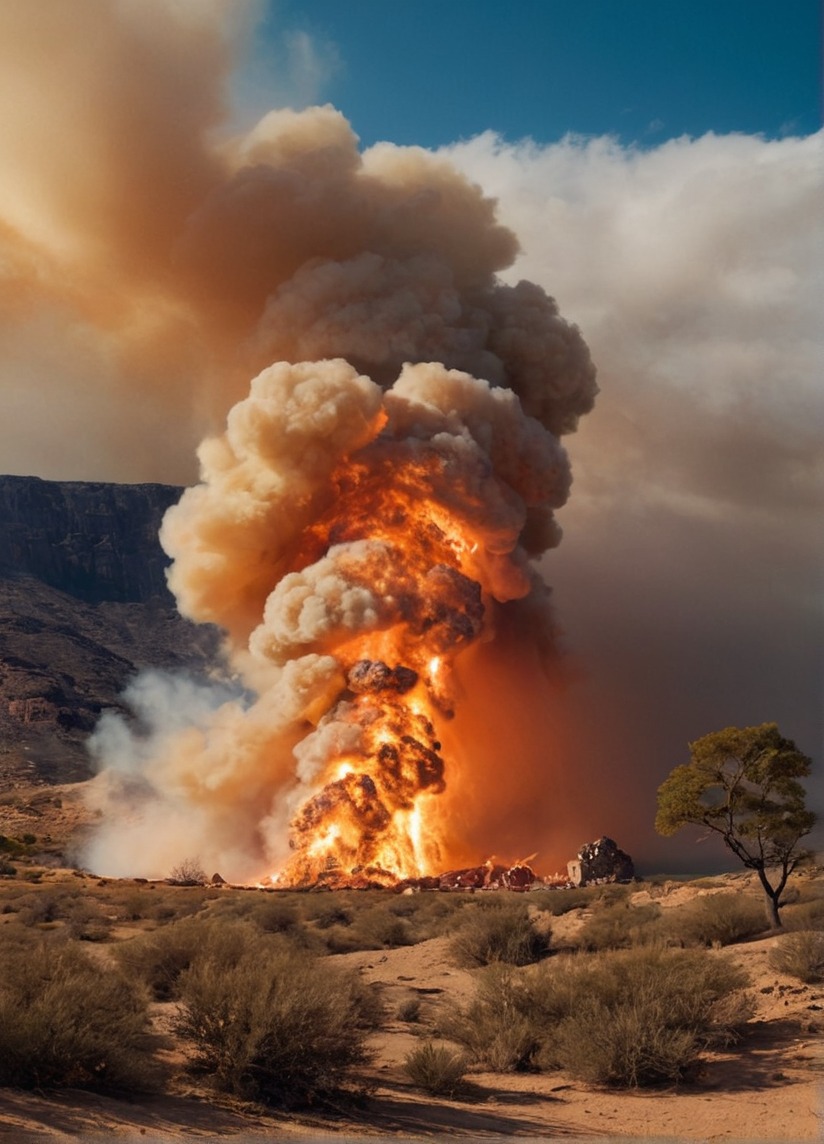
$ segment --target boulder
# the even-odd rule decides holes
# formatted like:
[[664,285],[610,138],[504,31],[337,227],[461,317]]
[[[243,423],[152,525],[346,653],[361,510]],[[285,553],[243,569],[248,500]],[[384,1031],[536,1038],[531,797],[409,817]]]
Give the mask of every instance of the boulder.
[[624,883],[632,881],[635,875],[634,866],[631,857],[619,848],[613,839],[604,836],[596,841],[582,845],[577,858],[568,863],[569,880],[576,886],[581,886],[610,883]]

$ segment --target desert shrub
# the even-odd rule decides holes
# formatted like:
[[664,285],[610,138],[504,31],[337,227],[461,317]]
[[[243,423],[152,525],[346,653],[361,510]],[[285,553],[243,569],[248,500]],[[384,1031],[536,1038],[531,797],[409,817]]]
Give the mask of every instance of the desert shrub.
[[714,893],[698,897],[682,906],[675,907],[667,911],[663,928],[668,938],[684,945],[725,946],[762,932],[768,927],[763,902],[753,897],[736,893]]
[[0,1084],[24,1088],[82,1087],[126,1091],[148,1091],[156,1086],[158,1074],[152,1051],[145,996],[116,971],[104,969],[87,959],[76,946],[60,942],[28,943],[15,946],[4,943],[4,971],[0,985]]
[[733,1036],[733,1030],[751,1014],[751,1002],[739,992],[746,980],[742,972],[724,959],[700,951],[645,949],[559,957],[548,963],[518,971],[502,966],[491,966],[480,979],[476,997],[467,1007],[448,1010],[438,1025],[441,1035],[462,1045],[476,1062],[495,1071],[529,1068],[562,1068],[583,1081],[630,1087],[676,1081],[689,1074],[704,1050]]
[[183,920],[169,925],[154,933],[136,937],[115,947],[114,955],[122,969],[145,983],[156,1000],[167,1000],[176,996],[178,978],[183,971],[188,968],[196,955],[201,943],[201,930],[190,920]]
[[824,980],[824,930],[799,930],[779,936],[770,954],[769,960],[771,967],[780,972],[796,978],[806,983],[816,983]]
[[443,1045],[427,1042],[408,1053],[403,1064],[404,1070],[416,1085],[432,1095],[454,1096],[459,1092],[463,1084],[467,1069],[467,1063],[464,1057]]
[[281,1107],[304,1105],[329,1097],[345,1083],[354,1067],[367,1059],[362,988],[354,975],[341,973],[298,952],[260,940],[230,967],[208,956],[200,958],[181,978],[181,1006],[178,1031],[194,1045],[196,1064],[210,1073],[219,1089]]
[[169,880],[172,884],[183,886],[197,886],[204,885],[208,879],[199,857],[186,857],[170,871]]
[[249,917],[264,933],[280,933],[294,930],[299,926],[300,916],[294,902],[268,896],[261,901],[255,902],[253,908],[250,912]]
[[548,937],[537,932],[531,921],[525,902],[499,901],[492,897],[472,910],[467,910],[451,943],[451,952],[457,964],[469,968],[486,966],[498,961],[513,965],[525,965],[537,961],[547,953]]
[[[691,1074],[706,1048],[730,1041],[736,1028],[752,1014],[751,1001],[740,993],[747,977],[730,962],[704,952],[649,948],[603,954],[588,958],[569,958],[560,966],[554,983],[561,1012],[551,1036],[545,1039],[538,1059],[542,1065],[561,1067],[579,1079],[609,1086],[634,1087],[676,1082]],[[548,979],[541,984],[551,995],[553,984]]]
[[164,925],[192,917],[200,913],[221,894],[220,890],[200,886],[182,887],[158,887],[148,892],[152,893],[152,901],[143,916],[159,925]]
[[410,944],[412,940],[409,926],[405,919],[396,915],[383,903],[355,913],[350,925],[331,925],[323,934],[326,945],[330,952],[337,953],[374,949],[393,948]]
[[105,940],[111,929],[111,921],[105,903],[79,887],[55,885],[24,894],[16,900],[18,920],[25,926],[42,929],[51,927],[64,922],[70,934],[75,939],[92,941]]
[[22,924],[31,927],[46,925],[62,919],[66,913],[67,896],[63,891],[54,889],[33,891],[18,899],[18,918]]
[[581,949],[591,951],[623,949],[645,944],[655,940],[657,933],[655,924],[660,916],[660,907],[652,903],[640,906],[632,906],[625,902],[617,901],[597,908],[584,924],[577,936],[576,943]]
[[782,922],[785,930],[824,930],[824,897],[812,897],[801,897],[800,900],[782,909]]
[[112,922],[103,905],[92,898],[81,897],[74,900],[68,913],[67,925],[70,936],[78,940],[94,942],[99,941],[104,941],[109,937],[112,927]]
[[410,940],[412,944],[453,932],[465,908],[474,909],[473,896],[459,893],[444,893],[424,891],[399,895],[386,907],[393,913],[405,919],[409,928]]
[[541,1044],[544,1031],[543,1024],[533,1012],[525,977],[508,965],[494,963],[481,971],[473,1000],[466,1006],[447,1006],[440,1015],[437,1026],[440,1035],[462,1046],[474,1062],[494,1072],[508,1072],[531,1067]]
[[13,877],[17,871],[15,866],[4,857],[0,857],[0,876],[7,877]]
[[572,910],[586,907],[591,904],[593,897],[592,892],[584,888],[570,888],[572,889],[549,890],[536,891],[530,894],[530,899],[538,908],[555,916],[560,916]]
[[305,902],[303,909],[304,916],[307,920],[312,921],[321,929],[327,929],[333,926],[348,926],[352,923],[356,911],[352,909],[343,895],[335,893],[310,895]]
[[199,958],[208,958],[215,964],[230,966],[240,960],[248,948],[254,946],[260,934],[251,924],[243,922],[211,922],[204,918],[189,918],[169,925],[151,934],[139,936],[116,946],[113,952],[122,969],[145,983],[156,1000],[167,1000],[178,997],[179,976]]
[[155,901],[154,893],[145,889],[132,888],[113,899],[112,906],[118,920],[127,922],[136,921],[149,917]]
[[419,997],[409,997],[402,1001],[398,1006],[396,1015],[398,1019],[405,1022],[414,1023],[419,1021],[421,1005]]

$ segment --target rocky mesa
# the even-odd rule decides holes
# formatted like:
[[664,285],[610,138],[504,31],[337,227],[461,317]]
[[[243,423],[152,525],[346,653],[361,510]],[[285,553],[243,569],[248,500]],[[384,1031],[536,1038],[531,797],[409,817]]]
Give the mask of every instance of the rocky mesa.
[[103,708],[120,706],[120,695],[130,679],[143,667],[201,667],[216,645],[216,632],[187,623],[178,614],[164,577],[168,560],[157,539],[164,511],[180,497],[180,488],[156,484],[127,485],[47,481],[32,477],[2,476],[0,480],[0,791],[34,783],[62,783],[82,780],[90,774],[85,742]]

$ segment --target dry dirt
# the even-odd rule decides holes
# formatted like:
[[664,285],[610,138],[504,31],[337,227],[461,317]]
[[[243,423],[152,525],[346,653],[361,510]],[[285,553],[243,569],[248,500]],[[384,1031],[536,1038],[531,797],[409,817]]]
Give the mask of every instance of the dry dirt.
[[[419,1042],[414,1024],[392,1018],[404,1000],[419,998],[421,1027],[441,999],[463,1000],[473,992],[473,972],[456,968],[448,956],[448,938],[435,938],[410,947],[336,955],[336,960],[359,969],[366,981],[381,985],[389,1022],[371,1039],[375,1057],[365,1078],[372,1090],[362,1106],[342,1108],[336,1115],[287,1117],[215,1099],[202,1089],[182,1087],[176,1095],[128,1102],[70,1090],[46,1096],[0,1089],[0,1140],[23,1144],[36,1141],[192,1141],[213,1139],[353,1141],[367,1138],[430,1139],[446,1135],[482,1139],[509,1136],[538,1140],[603,1140],[632,1138],[665,1141],[811,1141],[824,1139],[822,1092],[824,1085],[824,987],[804,985],[769,968],[768,957],[774,935],[726,949],[750,974],[757,1009],[745,1040],[732,1051],[710,1056],[699,1082],[672,1090],[628,1093],[593,1089],[562,1074],[472,1074],[470,1088],[461,1100],[435,1099],[416,1090],[401,1068],[404,1055]],[[662,904],[672,904],[700,891],[688,886],[673,887]],[[559,929],[580,924],[580,910],[555,921]],[[160,1021],[165,1007],[156,1005]],[[649,892],[640,888],[639,901]],[[105,947],[94,947],[105,958]]]

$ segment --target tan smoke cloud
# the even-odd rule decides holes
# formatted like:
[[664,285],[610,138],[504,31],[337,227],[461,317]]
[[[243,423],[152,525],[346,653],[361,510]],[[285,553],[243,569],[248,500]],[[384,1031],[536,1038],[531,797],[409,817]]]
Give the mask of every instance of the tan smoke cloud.
[[[363,154],[346,119],[331,107],[274,111],[233,139],[217,134],[226,112],[223,93],[251,6],[233,28],[226,4],[9,5],[4,11],[2,94],[12,111],[0,130],[9,161],[0,185],[7,290],[17,305],[16,330],[3,365],[25,362],[28,377],[19,377],[16,412],[24,413],[32,370],[49,371],[38,387],[40,440],[48,440],[44,404],[81,449],[84,441],[107,450],[98,457],[104,471],[54,474],[135,477],[151,451],[153,478],[175,476],[196,425],[227,423],[201,443],[201,480],[168,516],[161,535],[174,564],[169,581],[186,616],[221,625],[241,691],[210,706],[197,692],[189,722],[154,715],[157,687],[138,688],[134,701],[143,713],[139,745],[105,719],[95,742],[104,767],[96,791],[104,807],[151,815],[233,876],[257,874],[282,862],[290,820],[300,853],[312,857],[312,831],[360,859],[414,872],[462,850],[460,834],[452,844],[432,800],[461,787],[441,755],[435,722],[451,719],[458,695],[450,681],[452,661],[480,638],[492,640],[509,607],[534,597],[534,644],[547,652],[555,637],[532,561],[560,538],[554,512],[567,500],[569,460],[558,440],[592,407],[596,389],[590,355],[579,333],[541,288],[496,277],[518,255],[514,233],[498,224],[493,201],[448,162],[419,149],[380,145]],[[96,863],[157,873],[162,857],[140,845],[142,826],[105,828],[92,849]],[[54,69],[44,48],[60,43]],[[423,843],[421,812],[432,803]],[[334,831],[325,822],[330,806],[337,816]]]

